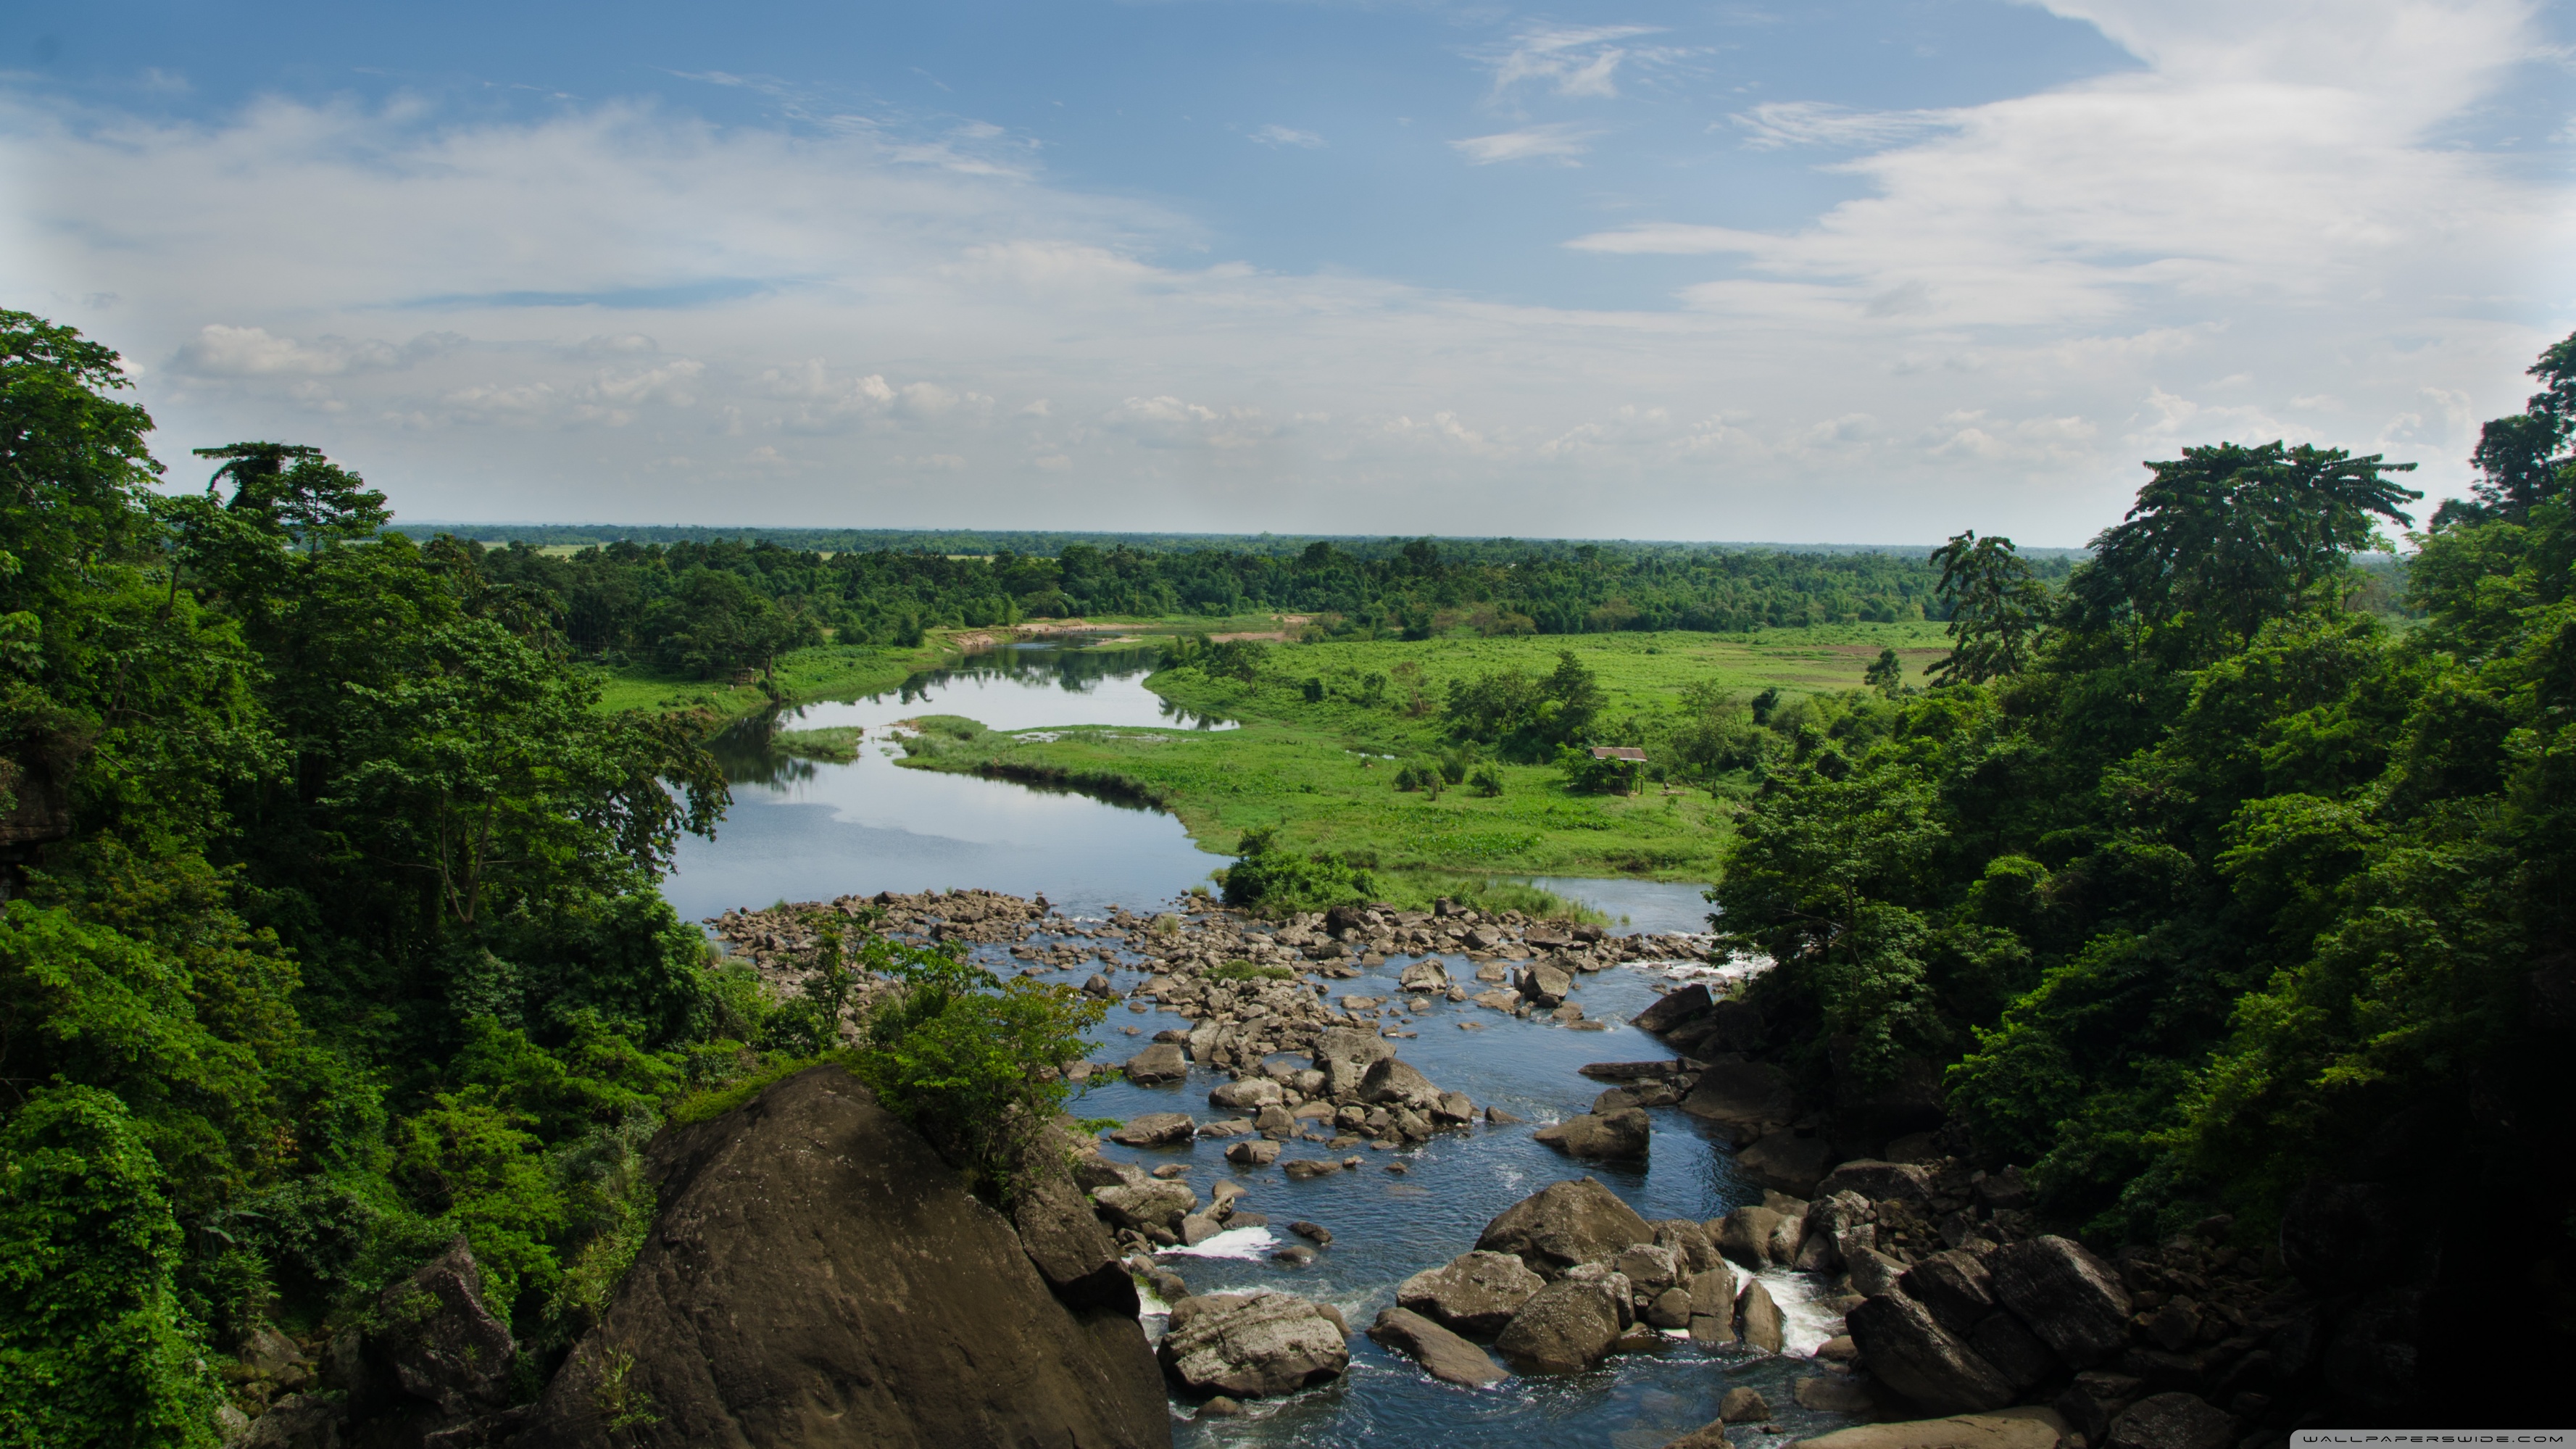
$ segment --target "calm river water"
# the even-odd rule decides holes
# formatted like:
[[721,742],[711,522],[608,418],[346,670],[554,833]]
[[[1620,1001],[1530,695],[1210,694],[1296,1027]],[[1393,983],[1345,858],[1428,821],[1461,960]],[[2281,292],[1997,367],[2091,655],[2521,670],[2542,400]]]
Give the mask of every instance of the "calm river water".
[[[1221,729],[1225,723],[1181,719],[1141,684],[1152,655],[1025,648],[984,655],[872,698],[804,705],[776,727],[861,726],[870,736],[854,764],[782,760],[764,749],[764,726],[739,728],[722,748],[736,801],[717,841],[687,840],[666,892],[685,916],[846,894],[977,886],[1046,898],[1076,917],[1097,918],[1111,903],[1151,912],[1203,880],[1224,858],[1196,850],[1173,817],[1067,793],[897,768],[881,729],[916,714],[961,714],[1002,730],[1074,725]],[[1677,1109],[1657,1109],[1651,1165],[1580,1167],[1529,1138],[1530,1126],[1479,1127],[1397,1155],[1367,1151],[1362,1171],[1291,1183],[1274,1171],[1235,1174],[1217,1141],[1175,1151],[1107,1150],[1151,1166],[1184,1161],[1203,1199],[1218,1176],[1235,1176],[1274,1224],[1310,1218],[1336,1235],[1311,1266],[1291,1269],[1267,1257],[1294,1238],[1254,1230],[1208,1244],[1242,1256],[1168,1258],[1196,1292],[1266,1286],[1332,1302],[1364,1329],[1404,1277],[1470,1249],[1486,1221],[1524,1195],[1587,1170],[1650,1218],[1712,1218],[1761,1195],[1735,1174],[1730,1152]],[[1791,1317],[1791,1355],[1774,1357],[1674,1343],[1568,1379],[1517,1379],[1483,1393],[1441,1386],[1360,1335],[1350,1373],[1332,1387],[1254,1406],[1244,1418],[1176,1423],[1182,1446],[1546,1445],[1572,1449],[1650,1449],[1711,1419],[1726,1388],[1751,1383],[1767,1396],[1779,1433],[1736,1428],[1738,1446],[1805,1437],[1848,1421],[1796,1407],[1790,1393],[1828,1324],[1805,1304],[1804,1282],[1766,1274]],[[1579,1032],[1441,1000],[1420,1015],[1399,1053],[1441,1085],[1539,1124],[1583,1110],[1601,1086],[1576,1074],[1584,1062],[1665,1056],[1658,1043],[1621,1023],[1654,998],[1659,969],[1627,966],[1584,979],[1577,1000],[1610,1030]],[[1651,931],[1703,929],[1706,907],[1695,886],[1551,878],[1543,883]],[[1074,1108],[1080,1115],[1125,1118],[1155,1110],[1212,1117],[1205,1095],[1216,1081],[1195,1071],[1186,1083],[1148,1088],[1119,1083],[1092,1090]],[[1179,1017],[1117,1008],[1100,1030],[1100,1060],[1121,1060]],[[1401,956],[1334,994],[1395,995]],[[1125,969],[1111,973],[1123,992],[1140,978]]]

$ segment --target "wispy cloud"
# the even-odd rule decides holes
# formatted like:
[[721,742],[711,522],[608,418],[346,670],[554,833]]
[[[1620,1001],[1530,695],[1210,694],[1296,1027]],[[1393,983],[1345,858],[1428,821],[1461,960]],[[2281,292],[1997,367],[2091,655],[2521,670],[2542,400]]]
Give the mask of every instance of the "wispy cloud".
[[1490,135],[1453,140],[1449,144],[1475,165],[1534,159],[1553,159],[1574,165],[1571,159],[1589,153],[1590,141],[1602,133],[1600,128],[1579,123],[1548,123]]
[[1326,145],[1325,139],[1319,134],[1274,123],[1265,125],[1250,134],[1249,138],[1256,143],[1274,147],[1320,148]]
[[1818,102],[1772,102],[1729,116],[1729,121],[1751,133],[1744,144],[1750,149],[1765,150],[1808,145],[1871,148],[1900,143],[1958,124],[1952,112],[1934,110],[1864,112]]
[[1504,44],[1480,55],[1493,72],[1493,94],[1498,98],[1525,84],[1537,84],[1559,96],[1577,98],[1610,98],[1618,95],[1617,74],[1624,62],[1667,62],[1689,52],[1676,47],[1635,47],[1620,43],[1660,32],[1660,27],[1641,25],[1612,25],[1584,27],[1542,26],[1523,29]]

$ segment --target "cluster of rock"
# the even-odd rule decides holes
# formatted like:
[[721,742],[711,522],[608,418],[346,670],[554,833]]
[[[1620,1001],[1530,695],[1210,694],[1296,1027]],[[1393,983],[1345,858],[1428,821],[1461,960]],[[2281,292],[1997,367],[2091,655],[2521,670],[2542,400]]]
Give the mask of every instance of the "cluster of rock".
[[[1195,1139],[1246,1138],[1229,1149],[1229,1160],[1259,1168],[1278,1160],[1280,1145],[1301,1139],[1339,1150],[1367,1143],[1381,1151],[1429,1140],[1436,1132],[1467,1127],[1477,1111],[1465,1093],[1443,1090],[1396,1054],[1395,1046],[1375,1033],[1297,1017],[1294,990],[1280,991],[1281,983],[1260,983],[1275,1003],[1256,1007],[1249,1021],[1231,1013],[1170,1041],[1157,1041],[1120,1068],[1134,1082],[1180,1081],[1193,1058],[1231,1076],[1211,1090],[1208,1101],[1223,1114],[1203,1123],[1181,1112],[1142,1114],[1111,1134],[1121,1144],[1146,1147],[1183,1145]],[[1307,1064],[1265,1058],[1290,1049],[1303,1050]]]
[[1782,1347],[1782,1315],[1765,1286],[1721,1253],[1716,1243],[1719,1222],[1647,1221],[1600,1183],[1586,1178],[1554,1183],[1489,1221],[1473,1249],[1445,1265],[1414,1274],[1397,1288],[1397,1306],[1382,1313],[1371,1336],[1418,1359],[1434,1377],[1479,1386],[1506,1376],[1475,1340],[1484,1340],[1516,1373],[1579,1373],[1615,1352],[1653,1345],[1667,1331],[1712,1344],[1741,1344],[1776,1353]]

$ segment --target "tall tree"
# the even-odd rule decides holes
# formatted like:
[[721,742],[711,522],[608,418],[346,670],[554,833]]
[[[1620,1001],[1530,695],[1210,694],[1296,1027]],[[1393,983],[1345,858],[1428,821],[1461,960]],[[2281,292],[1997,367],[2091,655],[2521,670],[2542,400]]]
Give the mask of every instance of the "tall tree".
[[1931,671],[1941,682],[1975,683],[2019,673],[2032,659],[2040,641],[2050,594],[2007,536],[1979,537],[1971,530],[1956,535],[1929,557],[1941,570],[1937,593],[1950,612],[1949,636],[1954,642],[1951,653]]

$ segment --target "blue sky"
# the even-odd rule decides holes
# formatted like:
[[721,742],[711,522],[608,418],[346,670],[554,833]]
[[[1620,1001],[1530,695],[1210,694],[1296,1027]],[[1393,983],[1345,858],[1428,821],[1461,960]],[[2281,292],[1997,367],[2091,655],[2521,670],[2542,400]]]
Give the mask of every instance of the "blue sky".
[[170,452],[250,435],[322,443],[421,518],[1042,526],[1916,541],[1971,527],[2066,545],[2117,518],[2147,459],[2194,442],[2287,436],[2416,459],[2432,492],[2457,491],[2477,419],[2517,408],[2531,355],[2571,327],[2569,22],[2562,10],[2497,0],[2347,0],[2331,5],[1934,0],[1928,4],[1479,6],[1249,3],[671,6],[140,5],[52,12],[0,42],[0,303],[68,320],[126,350]]

